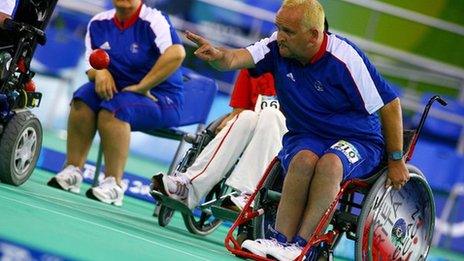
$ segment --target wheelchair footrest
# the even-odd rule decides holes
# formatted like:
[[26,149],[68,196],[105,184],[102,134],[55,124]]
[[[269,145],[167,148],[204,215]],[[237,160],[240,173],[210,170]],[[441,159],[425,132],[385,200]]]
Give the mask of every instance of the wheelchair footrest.
[[178,200],[173,199],[157,191],[152,190],[150,193],[160,204],[187,215],[193,215],[192,211],[187,207],[187,205],[182,202]]
[[231,221],[235,221],[240,213],[240,212],[235,211],[230,209],[219,206],[214,205],[210,207],[214,217],[224,220]]

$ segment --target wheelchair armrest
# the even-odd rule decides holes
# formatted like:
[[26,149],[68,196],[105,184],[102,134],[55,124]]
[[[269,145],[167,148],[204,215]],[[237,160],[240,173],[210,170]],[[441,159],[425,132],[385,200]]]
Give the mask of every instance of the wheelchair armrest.
[[229,116],[229,112],[228,114],[226,114],[218,118],[208,125],[206,129],[207,130],[212,131],[210,132],[215,133],[215,131],[219,126],[224,119],[228,116]]

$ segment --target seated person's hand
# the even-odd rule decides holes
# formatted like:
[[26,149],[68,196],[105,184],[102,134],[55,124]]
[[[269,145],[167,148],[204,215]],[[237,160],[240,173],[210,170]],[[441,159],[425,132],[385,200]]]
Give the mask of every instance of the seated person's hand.
[[137,85],[132,85],[130,86],[124,87],[122,91],[128,91],[138,93],[146,96],[156,102],[159,100],[156,97],[150,93],[150,90],[144,90]]
[[113,98],[114,94],[118,92],[113,78],[111,74],[108,70],[104,69],[102,70],[97,70],[95,76],[95,91],[100,98],[105,100],[109,100]]
[[402,160],[398,160],[400,161],[392,161],[388,163],[388,177],[386,186],[392,185],[394,189],[399,189],[406,184],[410,177],[409,176],[409,172],[404,161]]

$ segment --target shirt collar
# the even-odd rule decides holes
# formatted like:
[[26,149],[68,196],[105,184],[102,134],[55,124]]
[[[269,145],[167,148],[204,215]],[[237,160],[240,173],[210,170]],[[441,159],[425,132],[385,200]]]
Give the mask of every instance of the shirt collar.
[[116,14],[113,18],[113,20],[117,28],[121,30],[124,30],[128,28],[134,24],[137,20],[141,11],[141,9],[143,5],[143,3],[142,2],[136,11],[130,18],[123,22],[117,19]]
[[323,41],[321,45],[319,50],[318,51],[313,57],[310,62],[310,64],[314,64],[315,63],[322,58],[326,51],[328,42],[328,38],[327,33],[324,33]]

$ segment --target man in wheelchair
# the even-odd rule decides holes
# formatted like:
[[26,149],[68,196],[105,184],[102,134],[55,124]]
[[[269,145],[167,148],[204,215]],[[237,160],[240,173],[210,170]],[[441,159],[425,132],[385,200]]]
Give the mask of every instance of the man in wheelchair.
[[281,148],[281,139],[286,131],[284,115],[280,112],[278,102],[275,97],[274,79],[271,74],[265,74],[257,78],[251,78],[247,70],[241,70],[237,80],[229,104],[234,110],[223,119],[215,131],[216,135],[207,145],[189,168],[184,172],[177,172],[172,175],[157,174],[153,178],[153,189],[175,199],[182,201],[191,209],[197,206],[202,198],[233,169],[225,184],[240,192],[239,196],[231,196],[230,200],[238,209],[242,209],[251,193],[253,192],[265,169]]
[[[246,240],[241,247],[259,256],[271,256],[279,260],[292,260],[299,256],[306,241],[313,233],[317,224],[338,193],[342,180],[367,177],[381,161],[386,146],[388,157],[388,178],[394,188],[399,189],[409,180],[409,173],[403,160],[402,145],[402,116],[399,99],[388,83],[379,74],[363,52],[351,42],[342,37],[324,32],[324,10],[317,0],[285,0],[276,16],[277,32],[247,48],[239,49],[226,49],[213,47],[206,39],[187,31],[187,37],[199,46],[196,55],[220,70],[231,70],[239,68],[251,68],[253,76],[269,72],[275,76],[276,89],[289,131],[283,138],[283,148],[278,155],[286,172],[281,198],[278,209],[274,237],[270,239]],[[383,128],[382,134],[380,121]]]

